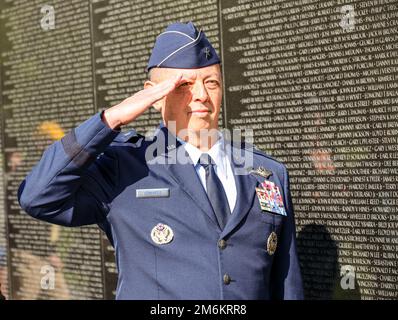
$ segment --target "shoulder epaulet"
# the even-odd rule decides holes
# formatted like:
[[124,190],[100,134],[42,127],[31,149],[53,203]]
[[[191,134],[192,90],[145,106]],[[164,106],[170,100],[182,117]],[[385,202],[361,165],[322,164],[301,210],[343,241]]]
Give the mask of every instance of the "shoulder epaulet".
[[141,135],[136,132],[137,131],[133,129],[125,132],[121,132],[114,138],[113,142],[120,143],[125,143],[129,142],[135,144],[145,137]]

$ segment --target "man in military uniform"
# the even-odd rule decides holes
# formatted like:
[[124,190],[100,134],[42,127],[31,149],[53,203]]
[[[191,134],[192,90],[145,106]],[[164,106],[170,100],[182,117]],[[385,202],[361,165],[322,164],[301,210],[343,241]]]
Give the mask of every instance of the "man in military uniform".
[[[191,23],[174,23],[157,37],[148,66],[150,77],[142,90],[118,104],[90,118],[47,149],[40,161],[22,183],[18,194],[21,207],[35,218],[65,226],[77,226],[97,224],[105,231],[115,249],[118,272],[117,299],[300,299],[304,296],[295,240],[295,225],[287,172],[285,166],[263,153],[244,144],[236,144],[224,137],[217,128],[222,96],[222,81],[219,58],[205,35]],[[162,113],[163,122],[151,140],[133,131],[121,134],[120,127],[134,121],[152,105]]]

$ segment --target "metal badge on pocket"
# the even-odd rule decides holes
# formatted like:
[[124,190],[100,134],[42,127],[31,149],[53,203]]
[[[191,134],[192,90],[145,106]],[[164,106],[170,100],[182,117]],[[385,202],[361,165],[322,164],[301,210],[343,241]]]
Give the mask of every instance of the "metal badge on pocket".
[[174,236],[173,230],[167,225],[162,223],[158,223],[151,231],[151,235],[152,241],[153,241],[157,244],[161,245],[169,243],[173,240]]
[[273,231],[272,231],[269,236],[267,240],[267,251],[269,255],[273,255],[275,253],[277,246],[278,239],[277,238],[277,234]]

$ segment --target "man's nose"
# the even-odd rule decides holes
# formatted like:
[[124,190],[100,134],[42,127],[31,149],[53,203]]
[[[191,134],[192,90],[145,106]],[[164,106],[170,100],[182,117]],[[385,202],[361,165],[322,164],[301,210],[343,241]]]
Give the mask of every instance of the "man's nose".
[[193,95],[193,100],[195,101],[206,102],[209,98],[209,97],[208,93],[203,83],[199,82],[198,82],[194,85],[192,93]]

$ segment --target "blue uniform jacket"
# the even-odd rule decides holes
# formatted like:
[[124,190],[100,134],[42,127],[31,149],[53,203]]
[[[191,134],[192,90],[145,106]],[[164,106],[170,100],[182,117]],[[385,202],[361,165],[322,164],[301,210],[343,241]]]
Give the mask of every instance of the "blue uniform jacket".
[[[133,131],[123,133],[111,129],[102,122],[100,114],[96,114],[49,147],[20,186],[18,196],[21,207],[32,217],[59,225],[72,227],[93,224],[98,224],[106,233],[115,248],[118,271],[117,299],[303,299],[302,281],[296,248],[294,215],[289,188],[288,174],[285,166],[257,150],[252,151],[254,168],[263,167],[272,172],[268,180],[274,182],[281,191],[287,217],[262,211],[255,190],[266,179],[255,174],[236,175],[237,197],[236,207],[223,231],[219,229],[210,203],[192,164],[171,164],[166,161],[179,146],[170,145],[166,140],[166,152],[157,152],[153,146],[165,128],[160,129],[153,140],[148,141]],[[151,238],[151,230],[159,223],[165,224],[173,230],[174,238],[169,244],[157,244]],[[141,198],[136,196],[136,189],[166,188],[170,191],[168,197]],[[272,256],[267,251],[267,239],[273,230],[277,235],[277,248]],[[238,155],[243,150],[234,146],[230,149]],[[150,161],[144,157],[149,152],[154,154]],[[242,164],[232,164],[238,168]]]

